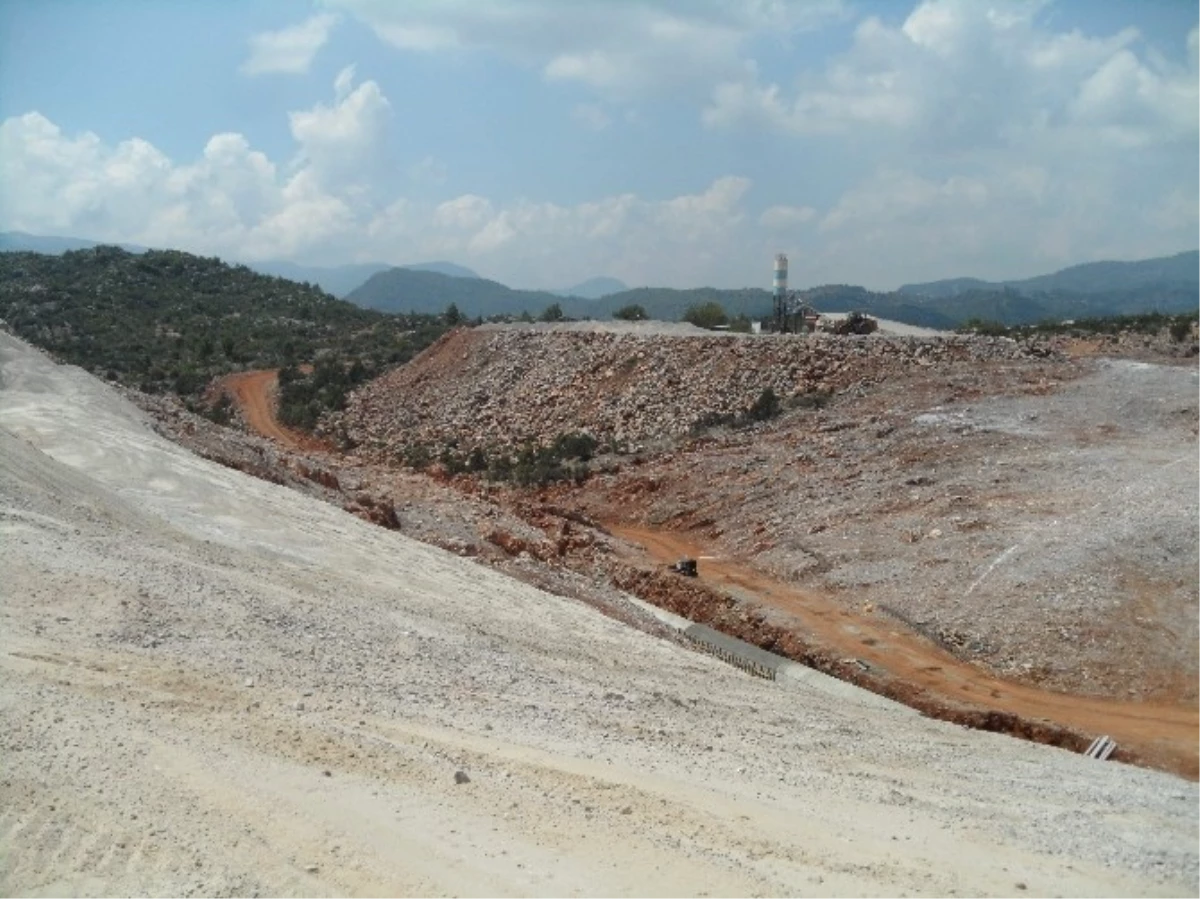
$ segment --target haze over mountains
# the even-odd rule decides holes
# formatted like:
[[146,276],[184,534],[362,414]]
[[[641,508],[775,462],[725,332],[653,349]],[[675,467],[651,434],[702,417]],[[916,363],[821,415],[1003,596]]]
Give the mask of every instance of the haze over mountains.
[[[362,284],[374,274],[395,267],[387,263],[352,263],[335,266],[312,266],[281,260],[244,263],[253,271],[294,281],[311,283],[338,297],[342,297]],[[22,231],[0,232],[0,251],[25,251],[54,254],[100,246],[101,242],[82,238],[33,235]],[[405,267],[417,271],[429,271],[460,278],[479,278],[478,274],[470,269],[446,260],[413,264]],[[150,248],[134,244],[119,244],[121,248],[132,253],[144,253]]]
[[[1200,252],[1190,251],[1170,257],[1134,262],[1101,262],[1079,265],[1052,274],[1019,281],[996,283],[964,278],[907,286],[886,294],[848,285],[828,285],[801,290],[801,297],[820,311],[856,310],[910,324],[948,329],[974,319],[1022,325],[1049,319],[1130,314],[1149,311],[1186,312],[1196,309],[1200,295]],[[375,274],[344,298],[358,305],[388,312],[437,313],[453,302],[464,316],[475,317],[528,314],[536,315],[556,302],[568,318],[607,318],[626,305],[640,305],[652,319],[679,320],[691,305],[718,302],[730,316],[767,317],[774,302],[769,291],[759,288],[726,289],[698,288],[685,290],[649,287],[627,289],[595,299],[568,297],[545,291],[515,290],[491,280],[449,278],[435,273],[393,269]]]
[[[310,282],[339,298],[365,283],[372,275],[398,267],[387,263],[352,263],[335,266],[311,266],[284,260],[271,260],[245,263],[251,270],[299,282]],[[18,231],[0,232],[0,251],[26,251],[53,254],[99,246],[102,242],[83,238],[36,235]],[[549,292],[566,297],[572,296],[588,299],[596,299],[628,289],[625,283],[615,278],[600,276],[590,278],[572,286]],[[433,272],[455,278],[476,279],[483,277],[470,268],[444,260],[398,266],[415,271]],[[121,248],[133,253],[143,253],[149,248],[135,244],[118,244]]]
[[[892,292],[877,292],[850,285],[824,285],[800,290],[801,299],[823,312],[855,310],[909,324],[950,329],[973,320],[1015,325],[1050,320],[1156,312],[1174,313],[1195,311],[1200,301],[1200,252],[1192,250],[1170,256],[1130,262],[1105,261],[1080,264],[1033,278],[996,282],[966,277],[904,285]],[[772,308],[772,294],[764,288],[629,288],[616,278],[596,277],[559,291],[514,289],[447,260],[396,267],[381,263],[359,263],[328,267],[310,266],[284,261],[246,263],[254,271],[318,286],[361,307],[391,313],[439,314],[453,303],[462,315],[473,318],[528,315],[537,316],[556,302],[566,317],[606,319],[625,306],[640,305],[652,319],[679,320],[690,306],[718,302],[729,316],[768,317]],[[97,246],[97,242],[71,237],[46,237],[16,232],[0,232],[0,251],[25,250],[53,254]],[[146,248],[133,245],[122,247],[132,253],[145,252]]]
[[1149,284],[1186,285],[1196,284],[1200,254],[1193,250],[1170,256],[1131,262],[1094,262],[1072,266],[1050,274],[1023,279],[993,282],[970,278],[956,278],[901,286],[897,292],[936,298],[959,295],[974,290],[1002,290],[1006,288],[1028,295],[1059,290],[1090,293],[1139,288]]
[[616,278],[601,276],[588,279],[571,287],[553,292],[563,296],[587,299],[599,299],[606,296],[628,290],[628,285]]

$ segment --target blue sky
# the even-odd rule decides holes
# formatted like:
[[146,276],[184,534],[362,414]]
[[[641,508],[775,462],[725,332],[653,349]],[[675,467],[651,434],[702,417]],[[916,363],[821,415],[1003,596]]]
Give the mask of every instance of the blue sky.
[[177,247],[224,257],[325,263],[451,259],[515,286],[556,287],[605,273],[635,285],[768,285],[773,253],[789,252],[794,284],[846,283],[889,289],[905,282],[955,276],[1020,277],[1098,258],[1137,258],[1195,248],[1198,243],[1197,5],[1179,0],[857,2],[853,0],[354,0],[148,3],[143,0],[6,0],[0,4],[0,229]]

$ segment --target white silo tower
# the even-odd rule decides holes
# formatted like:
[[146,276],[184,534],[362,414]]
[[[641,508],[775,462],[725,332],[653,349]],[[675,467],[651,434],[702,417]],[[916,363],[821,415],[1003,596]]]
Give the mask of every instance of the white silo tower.
[[787,306],[788,258],[785,253],[779,253],[775,255],[773,285],[773,306],[774,328],[775,332],[783,332],[786,326]]

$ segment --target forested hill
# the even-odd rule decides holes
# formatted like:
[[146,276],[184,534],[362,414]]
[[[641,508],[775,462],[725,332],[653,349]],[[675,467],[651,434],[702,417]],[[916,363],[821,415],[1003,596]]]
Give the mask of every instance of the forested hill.
[[12,332],[62,359],[107,378],[151,392],[170,390],[185,396],[198,394],[214,376],[238,370],[313,362],[324,356],[357,360],[370,368],[406,360],[445,329],[435,320],[384,315],[337,299],[314,287],[256,273],[245,267],[175,251],[150,251],[136,255],[115,247],[98,247],[55,255],[20,252],[0,253],[0,317]]
[[1128,262],[1103,261],[1072,266],[1050,274],[1025,279],[993,282],[970,278],[961,278],[901,286],[899,293],[935,298],[954,297],[965,293],[1013,291],[1024,296],[1062,292],[1077,294],[1106,294],[1110,293],[1200,287],[1200,251],[1188,251],[1171,256]]
[[480,278],[457,277],[440,272],[406,268],[393,268],[375,274],[363,284],[345,296],[347,300],[365,308],[394,313],[409,312],[431,314],[441,313],[453,303],[465,317],[484,317],[502,315],[518,315],[524,311],[537,315],[554,302],[562,302],[563,298],[551,293],[542,291],[514,290],[498,282]]

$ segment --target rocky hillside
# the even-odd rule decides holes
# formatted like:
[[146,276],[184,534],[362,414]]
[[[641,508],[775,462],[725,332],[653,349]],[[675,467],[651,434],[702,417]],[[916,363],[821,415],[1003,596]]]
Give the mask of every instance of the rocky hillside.
[[1044,344],[983,337],[907,338],[861,338],[716,335],[679,325],[664,329],[581,326],[491,326],[449,333],[414,361],[369,384],[351,397],[343,414],[327,417],[323,430],[344,435],[368,451],[390,454],[412,445],[463,450],[548,443],[563,433],[586,432],[605,444],[624,450],[655,439],[681,437],[701,426],[749,410],[769,389],[783,405],[819,405],[833,392],[884,381],[905,369],[1044,355],[1049,352]]

